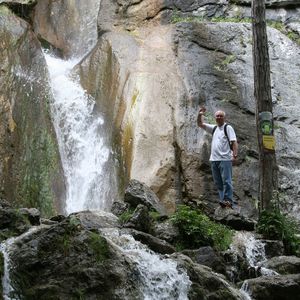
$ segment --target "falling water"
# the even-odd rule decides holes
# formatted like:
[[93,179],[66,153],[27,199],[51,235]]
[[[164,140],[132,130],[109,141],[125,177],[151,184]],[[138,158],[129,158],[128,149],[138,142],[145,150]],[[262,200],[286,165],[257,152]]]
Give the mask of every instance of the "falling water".
[[188,299],[187,295],[191,282],[185,271],[177,271],[177,263],[173,260],[161,256],[148,249],[145,245],[135,240],[132,236],[125,234],[120,234],[118,230],[112,229],[106,229],[102,231],[106,237],[123,251],[129,259],[136,263],[140,275],[141,283],[141,290],[144,296],[143,300],[186,300]]
[[260,240],[255,239],[254,235],[252,233],[248,232],[239,232],[237,237],[240,241],[245,247],[246,253],[246,257],[250,267],[254,268],[255,270],[259,268],[260,272],[262,275],[269,276],[278,275],[278,273],[274,271],[267,268],[263,267],[263,263],[267,260],[265,252],[265,247],[264,243]]
[[[263,265],[266,260],[265,249],[265,245],[261,240],[257,240],[254,235],[250,232],[245,232],[241,231],[236,234],[235,238],[235,242],[232,247],[232,250],[239,252],[239,248],[244,248],[245,252],[246,258],[250,267],[257,271],[259,270],[260,274],[266,276],[271,276],[278,275],[278,273],[270,269],[263,267]],[[240,290],[241,292],[247,300],[251,300],[251,294],[249,289],[247,280],[245,280]]]
[[51,106],[53,119],[58,141],[65,176],[67,185],[66,208],[67,214],[87,209],[94,210],[100,209],[105,210],[109,208],[109,189],[111,177],[109,175],[108,167],[111,151],[105,143],[103,118],[97,111],[95,105],[95,100],[83,90],[77,78],[73,78],[70,74],[73,67],[76,63],[76,60],[63,61],[48,54],[45,55],[49,70],[53,95],[53,101]]
[[10,245],[14,243],[15,238],[11,238],[5,241],[0,244],[0,250],[3,256],[4,264],[4,274],[2,278],[3,295],[3,299],[6,300],[13,300],[15,299],[10,296],[12,294],[13,290],[11,283],[9,269],[10,262],[8,248],[9,250]]
[[11,263],[10,254],[12,248],[15,243],[20,241],[24,238],[42,228],[42,226],[33,226],[26,232],[17,237],[13,237],[8,239],[4,241],[0,244],[0,252],[1,252],[3,256],[4,266],[4,270],[2,279],[3,295],[2,293],[3,299],[4,300],[18,300],[19,298],[18,296],[14,295],[15,291],[11,283],[10,274]]

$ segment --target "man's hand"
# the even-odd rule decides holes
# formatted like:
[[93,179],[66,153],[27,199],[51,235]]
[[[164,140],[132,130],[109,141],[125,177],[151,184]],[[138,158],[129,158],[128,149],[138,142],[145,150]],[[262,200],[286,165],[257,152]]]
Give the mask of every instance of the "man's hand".
[[205,128],[205,126],[203,122],[203,116],[206,110],[206,108],[204,107],[200,107],[200,108],[197,119],[197,123],[199,127],[204,128]]
[[202,106],[201,108],[200,106],[199,115],[203,115],[206,111],[206,108]]

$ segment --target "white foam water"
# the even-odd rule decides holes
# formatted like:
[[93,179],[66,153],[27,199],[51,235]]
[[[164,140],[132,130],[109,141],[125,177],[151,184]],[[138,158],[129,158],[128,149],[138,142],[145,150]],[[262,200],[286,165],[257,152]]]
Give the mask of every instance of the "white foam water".
[[72,77],[70,73],[77,61],[73,60],[65,61],[54,57],[46,53],[45,56],[49,70],[53,99],[51,106],[53,122],[56,131],[64,173],[66,180],[67,193],[66,198],[66,213],[68,214],[88,209],[91,210],[108,210],[110,205],[109,196],[112,188],[110,173],[107,172],[111,151],[105,143],[105,137],[104,122],[102,116],[97,112],[94,99],[84,91],[77,78]]
[[188,291],[191,285],[191,282],[185,270],[177,270],[177,263],[173,260],[157,254],[141,243],[137,241],[130,235],[124,234],[120,234],[118,230],[107,229],[103,231],[104,235],[122,251],[131,260],[136,263],[139,273],[139,277],[141,281],[141,290],[145,300],[188,300]]

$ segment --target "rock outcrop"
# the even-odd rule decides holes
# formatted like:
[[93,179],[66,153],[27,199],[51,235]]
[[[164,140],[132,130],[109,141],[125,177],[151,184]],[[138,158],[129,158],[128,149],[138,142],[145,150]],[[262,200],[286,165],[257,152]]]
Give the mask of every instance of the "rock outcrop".
[[0,195],[9,202],[13,202],[18,206],[39,207],[43,215],[50,215],[57,211],[63,206],[64,196],[64,182],[55,134],[51,122],[49,101],[51,96],[47,78],[48,78],[46,65],[39,41],[31,30],[29,24],[17,17],[6,7],[6,6],[0,5],[0,34],[1,38],[0,49],[0,60],[1,64],[0,83],[1,90],[0,99],[1,122],[0,127]]

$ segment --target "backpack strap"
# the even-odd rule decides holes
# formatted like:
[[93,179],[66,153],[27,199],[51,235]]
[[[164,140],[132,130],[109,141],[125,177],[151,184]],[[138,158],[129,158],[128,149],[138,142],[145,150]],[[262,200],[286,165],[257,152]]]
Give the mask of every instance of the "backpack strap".
[[212,133],[212,137],[213,136],[215,131],[217,127],[217,126],[218,125],[214,126]]
[[231,150],[233,150],[233,145],[229,139],[227,132],[227,128],[228,124],[226,123],[224,127],[224,132],[229,144]]
[[[224,127],[224,133],[227,139],[231,150],[232,150],[232,144],[229,139],[227,132],[227,128],[228,124],[226,123]],[[213,136],[215,131],[217,127],[218,126],[214,126],[212,133],[212,137]]]

